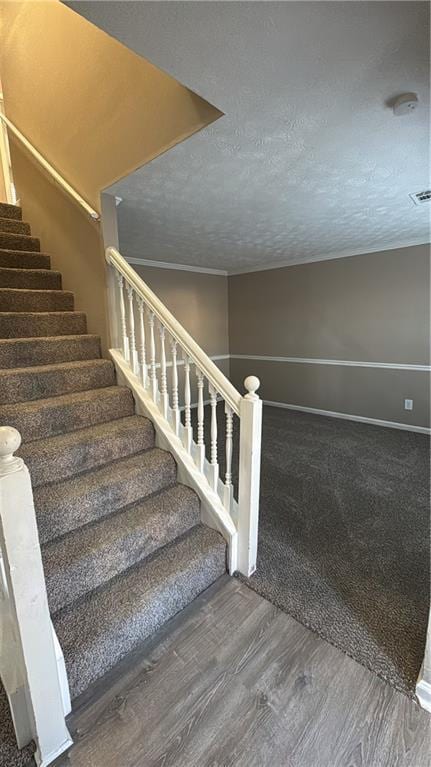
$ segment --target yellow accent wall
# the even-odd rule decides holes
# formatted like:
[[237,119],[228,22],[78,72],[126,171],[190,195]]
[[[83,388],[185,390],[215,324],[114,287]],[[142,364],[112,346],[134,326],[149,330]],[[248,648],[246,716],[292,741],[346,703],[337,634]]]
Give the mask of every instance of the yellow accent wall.
[[56,0],[24,1],[20,2],[0,2],[1,24],[0,68],[7,116],[41,153],[91,205],[100,210],[100,191],[220,117],[222,113],[209,103]]

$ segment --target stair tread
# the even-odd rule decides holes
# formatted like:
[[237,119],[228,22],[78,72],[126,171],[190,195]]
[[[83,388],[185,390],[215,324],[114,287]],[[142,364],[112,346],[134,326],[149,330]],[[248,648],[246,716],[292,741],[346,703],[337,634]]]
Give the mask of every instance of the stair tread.
[[77,311],[61,310],[55,311],[24,311],[18,312],[4,311],[0,311],[0,334],[2,338],[11,338],[46,337],[55,335],[55,327],[59,330],[58,335],[62,336],[67,335],[67,329],[71,329],[71,335],[79,334],[81,329],[82,334],[86,334],[87,327],[85,313]]
[[9,218],[5,218],[0,216],[0,232],[15,233],[29,235],[31,235],[30,225],[28,223],[18,219]]
[[177,484],[112,515],[74,531],[60,539],[44,545],[42,551],[50,608],[54,612],[94,589],[99,587],[152,553],[181,535],[199,523],[200,509],[198,497],[190,488]]
[[14,368],[8,368],[0,371],[0,404],[26,402],[39,399],[45,399],[50,396],[59,396],[63,394],[115,385],[115,369],[112,361],[101,359],[93,359]]
[[0,368],[33,367],[35,359],[41,364],[54,364],[60,362],[77,361],[85,359],[96,359],[101,357],[100,342],[100,337],[94,334],[71,335],[19,338],[10,338],[0,339]]
[[56,480],[66,479],[97,467],[150,448],[154,446],[154,427],[149,419],[134,414],[126,417],[46,438],[23,444],[17,454],[22,457],[30,471],[33,487],[52,482],[53,475]]
[[176,483],[176,465],[170,453],[154,447],[146,451],[127,457],[65,480],[44,485],[34,489],[34,500],[41,541],[46,542],[134,503]]
[[[26,402],[0,406],[0,421],[4,424],[15,426],[21,432],[24,442],[72,431],[81,428],[85,425],[78,417],[77,407],[81,408],[81,420],[86,419],[87,424],[93,423],[88,419],[94,416],[91,407],[98,411],[100,405],[105,402],[109,407],[109,415],[102,414],[103,419],[92,421],[96,423],[105,422],[130,415],[134,412],[134,404],[130,389],[116,385],[99,389],[94,389]],[[73,422],[65,424],[60,417],[68,407],[73,413]],[[41,424],[46,426],[43,434],[32,432]],[[32,417],[36,419],[37,426],[29,427],[28,423]],[[119,408],[120,398],[124,409]]]
[[[50,269],[50,260],[51,258],[49,254],[42,252],[18,250],[0,247],[0,264],[13,268],[23,269],[30,268],[35,268],[36,263],[42,268]],[[23,266],[26,262],[30,266]],[[15,262],[18,266],[12,266]]]
[[40,242],[39,238],[29,235],[10,232],[0,232],[0,247],[4,249],[21,250],[35,251],[40,252]]
[[33,289],[42,290],[51,289],[62,290],[62,280],[61,273],[55,270],[39,268],[13,268],[0,265],[0,286],[3,288],[24,289],[28,290]]
[[36,313],[41,312],[73,311],[74,307],[74,294],[70,291],[54,289],[44,289],[12,288],[0,287],[0,307],[3,312],[8,311],[16,313],[27,312],[32,312]]
[[0,214],[3,218],[7,218],[20,219],[21,221],[22,215],[22,210],[20,206],[10,203],[0,202]]
[[90,593],[53,616],[53,620],[64,654],[73,698],[92,682],[111,668],[168,620],[188,604],[225,572],[226,544],[220,535],[212,529],[198,525],[181,537],[156,552],[100,589]]

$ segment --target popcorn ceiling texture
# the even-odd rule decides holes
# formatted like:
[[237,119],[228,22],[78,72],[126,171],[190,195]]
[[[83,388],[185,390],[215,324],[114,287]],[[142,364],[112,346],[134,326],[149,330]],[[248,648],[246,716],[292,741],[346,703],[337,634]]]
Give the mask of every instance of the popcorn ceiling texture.
[[[235,271],[350,252],[367,252],[398,245],[429,241],[429,208],[414,206],[408,194],[427,188],[429,72],[427,4],[423,2],[240,2],[101,2],[68,3],[76,10],[222,109],[226,116],[114,186],[114,192],[124,198],[119,210],[121,249],[124,255]],[[420,102],[416,112],[403,118],[394,116],[388,102],[399,93],[416,91]]]

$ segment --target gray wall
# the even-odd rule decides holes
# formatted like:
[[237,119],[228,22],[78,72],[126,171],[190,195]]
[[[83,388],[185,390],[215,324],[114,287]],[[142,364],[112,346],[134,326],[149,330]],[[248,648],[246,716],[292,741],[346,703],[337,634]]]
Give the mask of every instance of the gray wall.
[[[233,276],[229,278],[230,354],[310,358],[429,365],[429,247],[424,245]],[[236,360],[231,360],[231,376],[235,385],[241,389],[244,376],[252,372],[262,379],[261,396],[267,400],[422,426],[429,426],[429,373],[418,371],[248,360]],[[404,411],[404,398],[414,399],[413,412]]]

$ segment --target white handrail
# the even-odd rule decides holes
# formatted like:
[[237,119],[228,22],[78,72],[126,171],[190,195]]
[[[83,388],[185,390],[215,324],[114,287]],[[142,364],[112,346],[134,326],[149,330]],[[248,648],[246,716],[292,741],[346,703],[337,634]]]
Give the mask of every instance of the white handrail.
[[100,220],[100,214],[87,203],[84,199],[55,169],[6,116],[0,111],[0,119],[20,141],[37,161],[52,177],[57,184],[61,186],[64,191],[68,194],[84,209],[91,219],[98,221]]
[[239,415],[242,396],[201,348],[175,318],[148,286],[115,248],[109,246],[106,250],[106,259],[109,264],[113,264],[135,291],[147,304],[169,332],[180,344],[190,358],[198,367],[236,414]]

